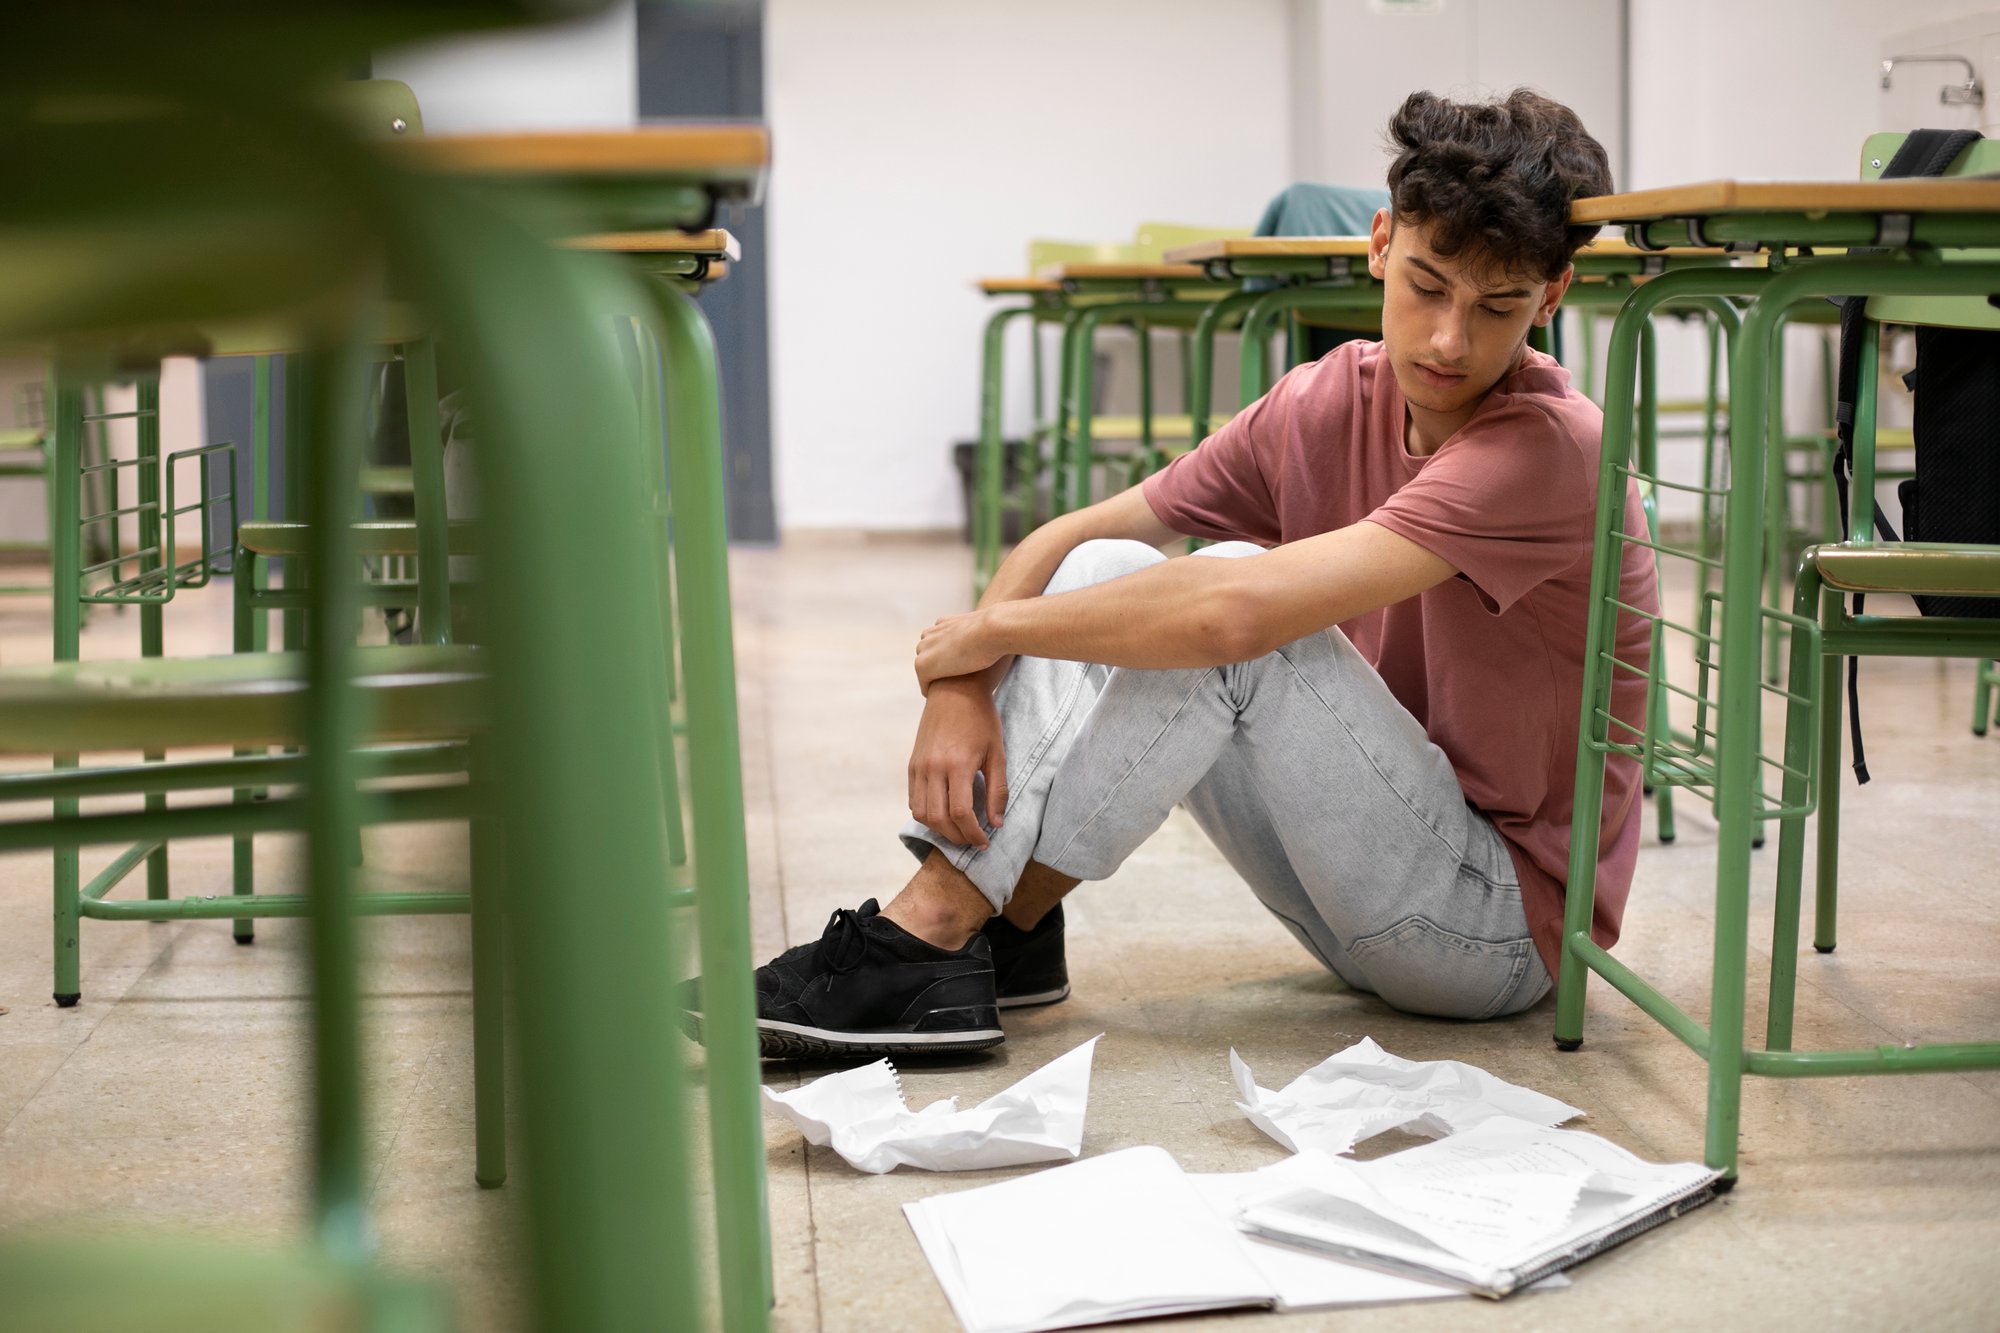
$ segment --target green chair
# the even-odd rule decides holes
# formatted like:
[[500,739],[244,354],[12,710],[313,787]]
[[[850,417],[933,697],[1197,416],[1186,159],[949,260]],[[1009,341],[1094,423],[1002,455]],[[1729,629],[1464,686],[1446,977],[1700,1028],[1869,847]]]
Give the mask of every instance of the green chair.
[[[351,1275],[374,1267],[365,1207],[350,856],[354,827],[375,801],[357,790],[369,705],[352,639],[359,434],[355,418],[367,332],[352,329],[354,302],[385,263],[459,352],[483,424],[482,527],[508,536],[482,548],[482,575],[509,595],[493,600],[483,686],[495,725],[478,799],[505,833],[503,896],[512,921],[527,1148],[535,1167],[529,1217],[537,1322],[563,1330],[703,1325],[691,1164],[672,975],[679,912],[667,894],[659,759],[644,742],[665,696],[654,527],[638,483],[647,469],[630,394],[603,329],[616,315],[640,308],[667,354],[682,574],[699,593],[685,597],[691,742],[702,757],[733,732],[734,698],[712,678],[728,653],[711,351],[689,310],[633,289],[613,267],[551,253],[546,196],[526,190],[502,194],[419,173],[356,145],[300,97],[322,68],[399,41],[524,17],[500,3],[307,5],[234,13],[228,25],[86,0],[44,11],[29,36],[0,50],[11,174],[36,186],[0,201],[0,342],[59,343],[72,357],[97,348],[129,360],[129,333],[172,319],[206,321],[279,309],[320,311],[301,383],[315,422],[304,521],[310,524],[300,774],[309,795],[250,814],[235,804],[80,816],[70,799],[85,770],[29,775],[66,794],[50,820],[8,826],[11,846],[61,846],[296,819],[307,829],[316,1018],[314,1136],[318,1247]],[[758,1328],[768,1318],[768,1280],[725,1242],[725,1315],[731,1327]],[[740,888],[740,792],[733,842],[697,793],[700,875]],[[749,1014],[749,970],[732,957],[703,975],[732,1002],[713,1005],[711,1044],[754,1036],[720,1029],[726,1012]],[[22,110],[83,87],[111,113],[49,119]],[[761,1194],[761,1175],[718,1169],[717,1195]],[[85,714],[148,686],[138,678],[96,688]],[[91,688],[75,666],[32,688]],[[68,731],[45,739],[53,750],[95,743]],[[589,440],[588,451],[537,447],[553,438]],[[410,1327],[371,1309],[371,1327]],[[146,732],[136,743],[166,746],[174,736]]]
[[[2000,546],[1876,541],[1872,522],[1876,476],[1878,359],[1882,324],[2000,330],[2000,312],[1979,296],[1872,297],[1864,327],[1854,430],[1854,473],[1849,499],[1849,540],[1808,547],[1801,558],[1793,596],[1795,615],[1818,619],[1818,654],[1832,664],[1847,656],[1972,657],[1980,662],[1974,731],[1983,731],[1978,706],[1987,700],[1989,662],[2000,647],[2000,618],[1858,615],[1849,610],[1847,596],[1890,593],[2000,599]],[[1840,689],[1822,690],[1816,710],[1794,705],[1787,714],[1786,769],[1810,767],[1821,778],[1817,819],[1815,950],[1829,954],[1836,946],[1843,700]],[[1791,819],[1781,828],[1767,1045],[1773,1050],[1790,1050],[1794,1009],[1804,834],[1803,819]],[[1980,140],[1962,154],[1948,175],[1975,175],[2000,171],[2000,143]],[[1863,146],[1864,179],[1880,174],[1865,164],[1889,161],[1905,136],[1879,133]],[[2000,1063],[2000,1042],[1954,1048],[1961,1059],[1939,1067],[1981,1068]],[[1824,664],[1806,661],[1812,642],[1802,637],[1791,644],[1790,679],[1827,671]],[[2000,251],[1954,252],[1946,261],[1995,257]]]

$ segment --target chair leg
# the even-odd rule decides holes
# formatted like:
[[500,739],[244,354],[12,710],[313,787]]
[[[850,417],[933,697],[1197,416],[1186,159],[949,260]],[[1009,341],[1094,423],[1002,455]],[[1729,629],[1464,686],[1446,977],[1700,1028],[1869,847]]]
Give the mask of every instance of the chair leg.
[[[82,604],[79,598],[81,555],[81,444],[84,427],[82,390],[58,383],[55,392],[54,441],[47,482],[57,493],[53,508],[58,520],[50,535],[52,586],[53,655],[56,662],[73,662],[79,659]],[[72,844],[56,848],[53,860],[54,973],[53,997],[58,1007],[72,1007],[80,1001],[80,860],[78,847]],[[53,816],[58,821],[77,818],[80,804],[73,799],[53,802]],[[77,755],[55,755],[54,768],[76,767]]]
[[418,553],[416,563],[419,641],[428,644],[446,644],[451,637],[449,533],[444,480],[442,431],[438,411],[438,387],[435,348],[431,340],[423,337],[403,347],[405,401],[411,458]]
[[[255,651],[255,624],[258,617],[253,601],[258,557],[239,545],[234,555],[232,581],[233,623],[233,651],[242,653]],[[254,838],[246,833],[234,838],[232,844],[232,892],[238,896],[248,897],[255,892]],[[254,919],[246,917],[233,919],[231,935],[238,945],[254,943]],[[256,799],[256,789],[238,787],[232,791],[232,804],[247,805]],[[255,754],[257,750],[238,748],[233,752],[239,757]]]
[[1975,736],[1984,737],[1988,732],[1992,706],[1995,692],[2000,689],[2000,666],[1992,658],[1979,662],[1976,670],[1972,730]]
[[[1805,817],[1784,818],[1780,825],[1766,1041],[1769,1051],[1791,1050],[1795,998]],[[1812,641],[1793,627],[1786,691],[1795,697],[1787,704],[1785,732],[1785,770],[1782,805],[1792,809],[1804,803],[1818,738],[1813,727],[1820,696],[1825,693],[1824,661],[1816,662]],[[1808,617],[1818,609],[1820,582],[1816,565],[1809,557],[1798,570],[1793,597],[1795,614]],[[1823,785],[1829,776],[1823,769],[1816,776]]]
[[[1822,954],[1831,953],[1836,945],[1836,934],[1840,804],[1844,780],[1841,730],[1844,716],[1843,660],[1836,657],[1831,661],[1830,679],[1821,691],[1819,715],[1819,752],[1815,768],[1820,783],[1816,827],[1816,888],[1814,948]],[[1832,624],[1844,609],[1841,593],[1823,588],[1820,599],[1820,624]]]
[[[154,553],[141,559],[141,572],[161,571],[171,586],[175,553],[169,549],[172,539],[171,526],[162,523],[160,509],[161,489],[160,466],[159,383],[156,373],[139,381],[136,422],[139,463],[138,493],[142,508],[137,520],[140,549]],[[148,658],[164,656],[164,605],[158,601],[149,601],[140,606],[141,652]],[[168,844],[163,840],[146,859],[147,897],[151,900],[164,900],[170,896]],[[164,793],[149,793],[144,799],[147,812],[161,815],[167,807]],[[149,763],[165,760],[164,752],[148,752],[144,757]]]

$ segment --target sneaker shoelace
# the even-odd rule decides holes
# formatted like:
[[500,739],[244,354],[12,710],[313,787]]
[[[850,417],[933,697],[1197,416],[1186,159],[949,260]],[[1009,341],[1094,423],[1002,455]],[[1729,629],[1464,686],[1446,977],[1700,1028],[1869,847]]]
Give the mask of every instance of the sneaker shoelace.
[[834,974],[846,974],[856,969],[865,958],[867,945],[865,930],[856,909],[840,908],[832,913],[821,939],[817,942],[818,958]]

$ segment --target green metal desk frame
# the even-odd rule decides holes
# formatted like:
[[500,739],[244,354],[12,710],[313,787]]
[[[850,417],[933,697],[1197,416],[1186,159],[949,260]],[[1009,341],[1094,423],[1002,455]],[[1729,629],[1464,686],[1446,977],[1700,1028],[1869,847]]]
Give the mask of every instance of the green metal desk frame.
[[[1635,245],[1716,244],[1771,247],[1771,266],[1673,272],[1637,289],[1620,309],[1611,334],[1590,619],[1555,1040],[1564,1051],[1581,1046],[1587,978],[1595,971],[1705,1059],[1709,1069],[1705,1160],[1735,1178],[1742,1076],[1799,1077],[2000,1067],[2000,1042],[1810,1052],[1748,1048],[1744,1033],[1750,855],[1753,833],[1765,820],[1800,820],[1814,811],[1814,782],[1838,779],[1789,755],[1781,761],[1761,754],[1759,702],[1764,690],[1783,695],[1793,734],[1809,735],[1821,691],[1787,692],[1760,680],[1760,620],[1776,617],[1792,629],[1794,653],[1819,654],[1818,623],[1763,605],[1768,370],[1772,346],[1791,307],[1822,296],[2000,291],[2000,265],[1939,262],[1938,249],[1991,245],[2000,234],[2000,199],[1970,195],[1956,202],[1943,191],[1891,198],[1845,187],[1730,187],[1586,201],[1578,220],[1622,222]],[[1632,455],[1633,398],[1638,345],[1647,316],[1671,300],[1717,296],[1748,303],[1740,331],[1731,340],[1730,487],[1725,507],[1718,618],[1694,630],[1715,697],[1702,691],[1697,705],[1715,713],[1703,736],[1713,753],[1676,752],[1650,729],[1632,741],[1615,740],[1610,729],[1636,730],[1610,715],[1615,598],[1622,546],[1634,538],[1616,536],[1627,478],[1639,474]],[[1719,825],[1710,1021],[1705,1026],[1589,938],[1605,764],[1612,751],[1678,766],[1685,785],[1707,786]],[[1781,246],[1892,247],[1888,258],[1819,258],[1785,262]],[[1776,804],[1763,796],[1758,771],[1767,765],[1784,774],[1784,794]],[[1914,654],[1945,651],[1919,623],[1908,644]],[[1820,190],[1788,206],[1785,191]],[[1774,941],[1786,937],[1783,919],[1774,926]],[[1655,623],[1655,659],[1664,624]]]

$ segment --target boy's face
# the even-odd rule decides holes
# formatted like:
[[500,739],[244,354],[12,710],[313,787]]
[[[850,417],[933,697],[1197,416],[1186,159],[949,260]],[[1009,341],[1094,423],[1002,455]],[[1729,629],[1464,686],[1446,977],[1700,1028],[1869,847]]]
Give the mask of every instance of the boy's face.
[[1553,282],[1483,270],[1476,255],[1462,253],[1450,260],[1439,256],[1427,244],[1425,224],[1394,225],[1388,210],[1381,210],[1372,222],[1370,272],[1383,283],[1383,340],[1401,390],[1414,416],[1425,415],[1448,434],[1472,415],[1482,398],[1515,364],[1531,327],[1548,324],[1569,284],[1570,272]]

